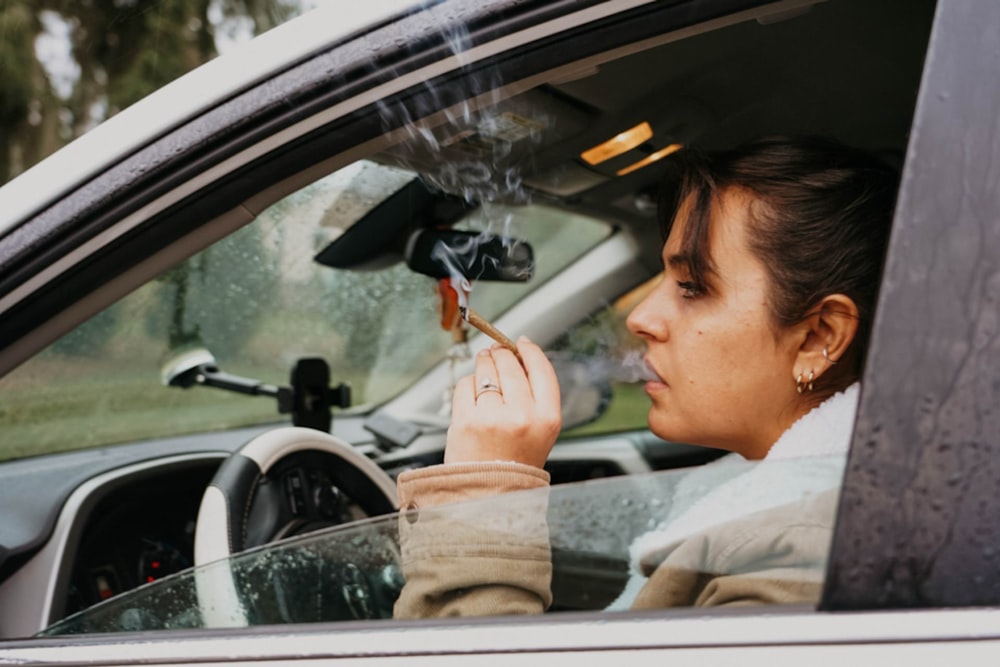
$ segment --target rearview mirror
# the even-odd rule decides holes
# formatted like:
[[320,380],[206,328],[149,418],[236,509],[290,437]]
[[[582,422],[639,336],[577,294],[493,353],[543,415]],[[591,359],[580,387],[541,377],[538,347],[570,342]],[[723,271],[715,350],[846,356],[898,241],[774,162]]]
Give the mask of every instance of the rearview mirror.
[[408,267],[413,271],[436,278],[446,278],[460,275],[468,280],[508,282],[526,282],[533,276],[534,260],[532,247],[524,240],[481,232],[435,229],[421,229],[411,235],[406,246],[405,259]]

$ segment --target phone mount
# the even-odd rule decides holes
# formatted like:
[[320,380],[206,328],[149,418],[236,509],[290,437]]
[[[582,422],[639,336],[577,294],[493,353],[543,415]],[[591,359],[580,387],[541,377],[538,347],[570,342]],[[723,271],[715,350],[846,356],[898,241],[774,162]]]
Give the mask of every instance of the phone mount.
[[329,366],[323,358],[307,357],[297,360],[291,371],[290,386],[278,386],[221,371],[213,355],[206,349],[197,349],[183,354],[170,361],[161,374],[163,383],[168,386],[187,388],[197,385],[211,387],[248,395],[274,397],[280,414],[291,414],[294,425],[330,432],[332,421],[332,407],[351,407],[351,387],[343,382],[331,388]]

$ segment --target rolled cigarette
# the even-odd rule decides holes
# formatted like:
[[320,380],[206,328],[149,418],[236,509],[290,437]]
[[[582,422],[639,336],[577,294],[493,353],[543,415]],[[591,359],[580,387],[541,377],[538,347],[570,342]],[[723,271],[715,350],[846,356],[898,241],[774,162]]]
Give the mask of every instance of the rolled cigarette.
[[513,341],[480,315],[470,308],[464,307],[461,310],[463,316],[471,325],[491,338],[502,346],[513,352],[520,362],[522,360],[516,345]]

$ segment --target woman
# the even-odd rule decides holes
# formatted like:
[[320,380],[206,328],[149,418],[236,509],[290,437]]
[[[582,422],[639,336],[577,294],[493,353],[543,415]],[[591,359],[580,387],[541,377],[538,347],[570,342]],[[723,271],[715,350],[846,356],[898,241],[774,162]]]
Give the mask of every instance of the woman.
[[[628,317],[628,328],[647,343],[649,426],[662,439],[726,449],[751,461],[846,453],[861,372],[896,190],[894,171],[867,155],[825,140],[772,138],[710,157],[688,150],[677,153],[659,207],[664,237],[664,278]],[[543,465],[559,433],[559,391],[553,369],[539,348],[523,338],[518,344],[524,367],[509,351],[495,348],[477,355],[474,376],[463,379],[456,388],[443,465],[407,472],[398,478],[402,506],[420,508],[548,485]],[[704,507],[685,518],[710,527],[701,533],[648,535],[637,560],[650,562],[624,600],[635,607],[815,600],[817,584],[801,585],[759,575],[815,566],[825,559],[836,493],[819,494],[811,503],[778,510],[782,494],[775,492],[771,503],[714,518]],[[397,605],[397,616],[516,613],[540,612],[550,603],[543,506],[521,544],[483,534],[462,536],[430,519],[401,521],[406,585]],[[705,577],[690,564],[693,555],[717,554],[712,567],[738,569],[759,568],[758,577]],[[725,483],[767,485],[766,478],[742,475]],[[834,487],[839,474],[818,468]],[[732,549],[734,535],[751,536]]]

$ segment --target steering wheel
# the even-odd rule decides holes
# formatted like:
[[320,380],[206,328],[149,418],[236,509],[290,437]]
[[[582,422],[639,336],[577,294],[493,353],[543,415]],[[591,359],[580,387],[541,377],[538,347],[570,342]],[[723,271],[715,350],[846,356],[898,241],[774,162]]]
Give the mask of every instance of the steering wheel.
[[[398,508],[394,481],[376,464],[347,443],[327,433],[308,428],[286,427],[272,430],[254,438],[223,462],[204,493],[198,515],[195,535],[194,558],[195,566],[226,558],[255,544],[248,543],[251,515],[250,509],[262,481],[283,459],[296,452],[317,451],[332,455],[336,460],[330,468],[332,484],[358,490],[359,502],[367,514],[379,514],[393,511]],[[277,536],[271,535],[265,542]]]
[[[204,493],[197,519],[194,549],[195,566],[222,560],[253,545],[248,540],[253,514],[260,515],[260,511],[250,512],[256,498],[262,503],[280,502],[281,495],[258,493],[269,472],[281,467],[282,461],[292,454],[321,452],[333,458],[327,467],[333,486],[350,489],[357,502],[369,516],[398,510],[395,483],[380,467],[349,444],[327,433],[312,429],[296,427],[284,427],[269,431],[251,440],[223,462]],[[208,627],[240,627],[246,625],[246,617],[227,562],[210,567],[198,567],[195,572],[200,609]],[[273,540],[281,535],[268,535],[262,542]]]

